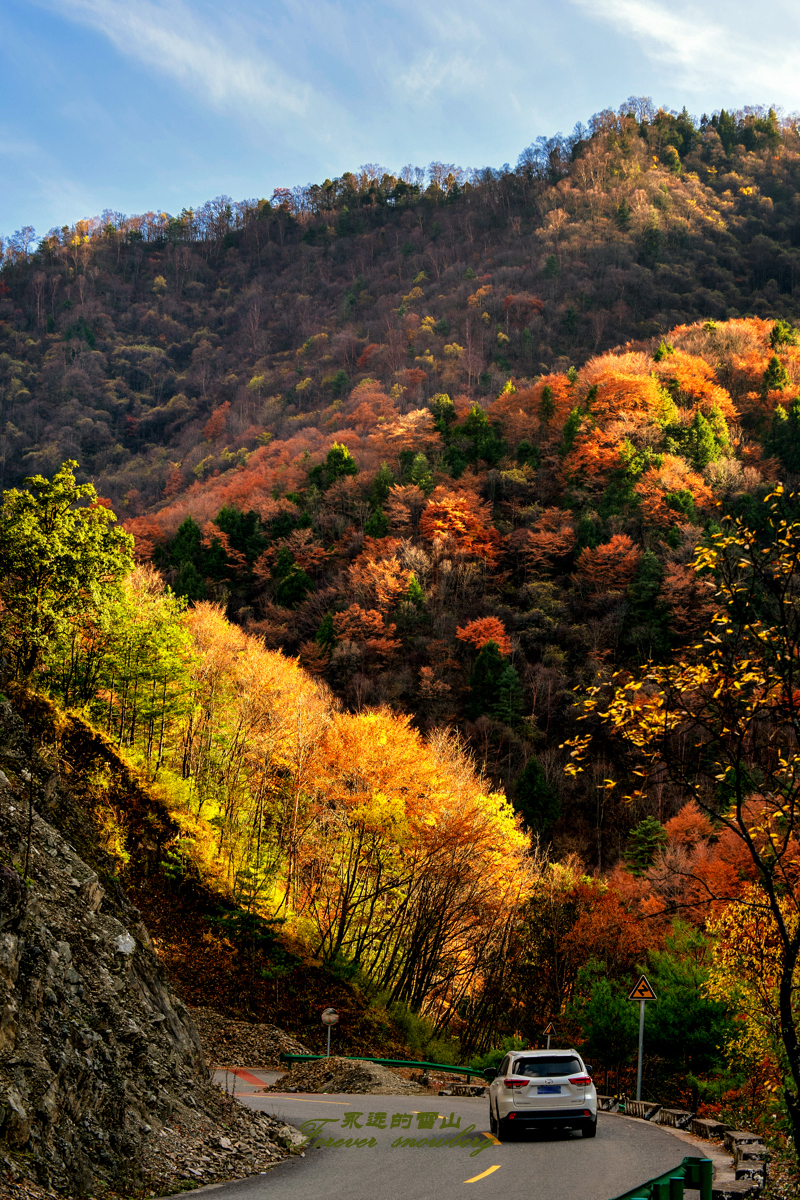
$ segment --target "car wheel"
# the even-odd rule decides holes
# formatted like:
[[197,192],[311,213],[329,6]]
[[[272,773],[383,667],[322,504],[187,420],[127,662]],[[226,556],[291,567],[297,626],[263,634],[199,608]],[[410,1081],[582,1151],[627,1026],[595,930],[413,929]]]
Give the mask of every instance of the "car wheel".
[[597,1131],[597,1117],[593,1120],[587,1120],[582,1126],[581,1132],[584,1138],[595,1138]]
[[515,1140],[517,1133],[514,1123],[507,1118],[501,1118],[497,1123],[497,1136],[499,1140],[507,1142]]
[[493,1136],[497,1136],[498,1128],[498,1123],[492,1106],[490,1102],[489,1118],[490,1130]]

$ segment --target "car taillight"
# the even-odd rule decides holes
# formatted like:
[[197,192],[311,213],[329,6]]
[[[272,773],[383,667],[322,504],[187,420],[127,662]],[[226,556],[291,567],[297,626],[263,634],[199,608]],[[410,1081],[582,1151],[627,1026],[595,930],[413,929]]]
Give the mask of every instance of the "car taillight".
[[508,1088],[521,1088],[527,1086],[529,1081],[526,1077],[521,1079],[517,1078],[508,1077],[504,1079],[504,1085]]
[[592,1081],[590,1075],[577,1075],[579,1076],[569,1077],[570,1084],[586,1086],[590,1085]]

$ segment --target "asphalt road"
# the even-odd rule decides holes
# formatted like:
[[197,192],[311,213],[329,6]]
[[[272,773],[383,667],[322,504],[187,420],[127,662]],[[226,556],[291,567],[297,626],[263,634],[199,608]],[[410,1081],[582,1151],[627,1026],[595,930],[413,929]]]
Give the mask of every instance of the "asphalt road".
[[[438,1200],[468,1200],[472,1193],[522,1195],[527,1200],[610,1200],[629,1188],[679,1164],[687,1148],[676,1138],[662,1129],[622,1117],[600,1114],[597,1138],[584,1140],[579,1134],[531,1134],[519,1142],[499,1143],[488,1133],[488,1101],[484,1099],[391,1096],[259,1094],[256,1083],[268,1073],[242,1073],[236,1081],[236,1095],[249,1106],[269,1112],[332,1141],[367,1141],[366,1145],[307,1148],[304,1156],[286,1160],[260,1176],[199,1189],[220,1200],[428,1200],[434,1194]],[[406,1138],[446,1140],[446,1145],[391,1145]],[[478,1145],[449,1145],[459,1136]],[[428,1127],[432,1118],[424,1114],[436,1113],[433,1128]],[[442,1118],[453,1123],[442,1129]]]

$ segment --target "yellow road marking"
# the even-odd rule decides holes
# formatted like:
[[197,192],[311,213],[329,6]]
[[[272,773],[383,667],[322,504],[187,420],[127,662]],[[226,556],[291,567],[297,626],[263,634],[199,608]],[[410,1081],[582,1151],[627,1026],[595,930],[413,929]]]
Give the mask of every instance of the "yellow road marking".
[[478,1181],[490,1175],[501,1167],[499,1163],[490,1167],[482,1173],[463,1182],[470,1183]]
[[272,1093],[272,1095],[281,1097],[282,1098],[289,1098],[302,1102],[317,1103],[333,1105],[350,1106],[349,1102],[340,1102],[319,1100],[308,1098],[298,1097],[291,1093]]

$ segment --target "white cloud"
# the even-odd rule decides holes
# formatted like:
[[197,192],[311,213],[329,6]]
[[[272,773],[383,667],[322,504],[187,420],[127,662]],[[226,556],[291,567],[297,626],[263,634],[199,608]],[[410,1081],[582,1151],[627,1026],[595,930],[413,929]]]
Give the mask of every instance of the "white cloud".
[[20,137],[0,126],[0,156],[5,156],[11,158],[37,158],[41,153],[39,146],[32,140],[24,137]]
[[428,51],[416,57],[409,67],[397,76],[396,83],[406,90],[418,103],[427,102],[435,92],[443,90],[460,92],[471,88],[475,89],[482,85],[484,74],[468,57],[458,54],[445,57],[438,51]]
[[800,25],[796,5],[778,2],[771,11],[773,19],[765,26],[762,13],[748,4],[733,4],[719,0],[678,8],[649,0],[571,0],[574,4],[595,19],[610,25],[620,33],[636,40],[647,56],[679,72],[678,84],[689,91],[707,93],[710,86],[741,95],[747,89],[754,101],[775,102],[793,107],[800,102],[796,67],[800,44]]
[[90,27],[107,37],[121,53],[137,59],[158,72],[163,72],[219,110],[235,110],[261,123],[290,118],[307,120],[312,110],[323,105],[311,86],[297,81],[254,45],[255,38],[244,29],[215,29],[179,0],[43,0],[61,15]]

